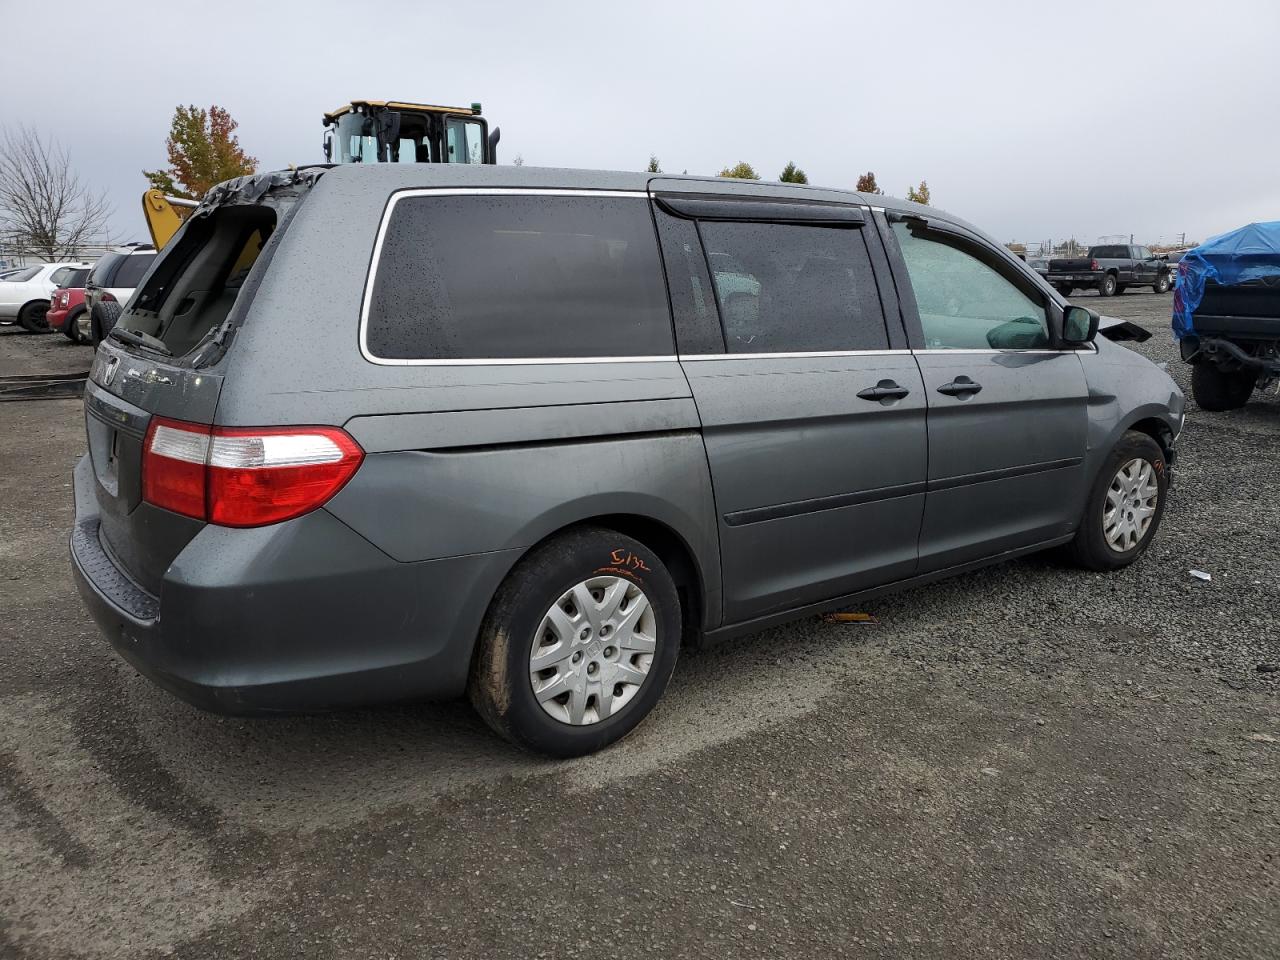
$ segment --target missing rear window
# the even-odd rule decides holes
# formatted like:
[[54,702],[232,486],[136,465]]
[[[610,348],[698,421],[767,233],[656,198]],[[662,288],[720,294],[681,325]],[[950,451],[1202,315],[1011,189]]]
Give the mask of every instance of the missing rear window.
[[268,206],[229,206],[189,224],[173,245],[162,252],[161,259],[137,297],[132,309],[120,319],[121,328],[156,339],[176,358],[187,354],[210,332],[226,320],[249,273],[276,226],[276,212]]

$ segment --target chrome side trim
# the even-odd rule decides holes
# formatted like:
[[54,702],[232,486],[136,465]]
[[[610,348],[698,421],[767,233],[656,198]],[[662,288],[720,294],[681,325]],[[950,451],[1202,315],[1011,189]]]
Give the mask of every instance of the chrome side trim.
[[911,355],[910,349],[886,349],[878,350],[830,351],[756,353],[736,353],[689,355],[682,355],[678,358],[682,361],[766,360],[777,359],[834,358],[872,356]]
[[932,355],[999,355],[1006,354],[1029,355],[1045,355],[1076,354],[1083,351],[1078,349],[1052,349],[1044,348],[1026,349],[1012,348],[996,349],[988,348],[962,349],[940,348],[928,348],[913,351],[917,354]]
[[368,349],[367,336],[370,303],[386,234],[393,211],[401,199],[423,196],[496,195],[576,196],[649,199],[648,191],[532,188],[452,188],[413,188],[393,193],[384,211],[379,226],[368,272],[361,306],[358,342],[361,354],[366,361],[380,366],[449,366],[536,365],[598,363],[624,363],[674,361],[676,356],[546,358],[395,359],[377,357]]

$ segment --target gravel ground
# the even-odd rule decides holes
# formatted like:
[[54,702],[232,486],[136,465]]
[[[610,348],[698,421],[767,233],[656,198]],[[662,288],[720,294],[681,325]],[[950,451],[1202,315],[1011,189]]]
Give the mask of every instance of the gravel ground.
[[[1151,552],[1120,575],[1087,574],[1035,557],[869,604],[878,626],[834,626],[813,619],[683,658],[665,702],[632,738],[598,756],[559,764],[525,756],[494,740],[464,704],[446,704],[261,722],[201,715],[143,682],[98,637],[70,585],[63,541],[71,519],[69,468],[83,446],[78,402],[0,403],[0,957],[572,957],[576,956],[1153,957],[1274,957],[1280,940],[1280,673],[1276,617],[1280,404],[1272,397],[1233,414],[1189,413],[1170,509]],[[0,374],[87,368],[87,349],[0,329]],[[1139,349],[1189,385],[1166,332],[1170,298],[1133,292],[1107,302],[1107,311],[1146,323],[1157,335]]]

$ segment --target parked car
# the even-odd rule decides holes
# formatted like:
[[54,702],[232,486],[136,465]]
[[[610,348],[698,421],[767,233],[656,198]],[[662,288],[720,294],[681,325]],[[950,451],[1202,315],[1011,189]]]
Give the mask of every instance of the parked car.
[[53,294],[50,308],[46,316],[46,320],[51,330],[64,333],[69,339],[79,343],[89,343],[89,315],[84,303],[85,290],[84,285],[90,268],[84,267],[71,272]]
[[1047,258],[1039,257],[1034,257],[1027,261],[1029,267],[1041,276],[1047,276],[1049,261]]
[[1096,289],[1101,296],[1110,296],[1123,293],[1129,286],[1148,285],[1157,293],[1167,293],[1172,284],[1169,266],[1166,261],[1144,246],[1130,245],[1098,245],[1090,248],[1085,258],[1050,259],[1046,278],[1065,296],[1070,296],[1075,289]]
[[1167,253],[1164,257],[1169,266],[1171,287],[1176,287],[1178,282],[1179,274],[1179,265],[1181,261],[1190,250],[1180,250]]
[[[88,455],[76,466],[72,565],[84,602],[120,654],[169,691],[216,712],[268,714],[412,698],[469,696],[493,729],[528,748],[566,757],[598,749],[626,735],[662,696],[683,642],[736,635],[1053,546],[1092,570],[1115,570],[1141,557],[1161,523],[1184,398],[1164,370],[1098,334],[1098,314],[1067,303],[1003,246],[960,220],[918,204],[833,190],[639,174],[426,165],[355,165],[245,177],[219,186],[170,243],[97,354],[85,396]],[[757,302],[725,311],[722,291]]]
[[109,252],[97,261],[87,280],[85,301],[90,317],[90,338],[95,347],[109,333],[121,311],[132,295],[137,285],[150,268],[156,257],[156,250],[152,245],[134,244],[123,250]]
[[0,279],[0,320],[15,321],[30,332],[37,333],[49,332],[46,316],[52,295],[57,286],[77,269],[86,269],[88,265],[80,262],[56,262],[23,267]]
[[1198,404],[1207,411],[1225,411],[1245,406],[1255,389],[1266,390],[1280,381],[1280,221],[1252,224],[1211,239],[1188,252],[1179,262],[1180,279],[1174,295],[1173,328],[1184,361],[1192,365],[1192,392]]

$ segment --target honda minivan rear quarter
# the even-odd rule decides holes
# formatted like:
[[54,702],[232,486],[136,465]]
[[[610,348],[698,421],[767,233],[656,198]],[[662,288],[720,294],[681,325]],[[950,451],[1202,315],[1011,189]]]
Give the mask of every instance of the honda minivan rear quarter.
[[1182,399],[1165,375],[1123,348],[1093,339],[1097,320],[1066,307],[1040,280],[969,227],[931,211],[835,191],[580,171],[378,165],[264,175],[219,186],[174,238],[96,359],[85,401],[89,454],[77,467],[72,560],[82,594],[113,645],[142,671],[187,700],[224,713],[268,713],[467,693],[489,724],[516,743],[560,756],[589,752],[624,736],[653,708],[669,680],[683,638],[740,632],[1027,551],[1070,542],[1084,564],[1104,569],[1129,563],[1145,549],[1159,522]]

